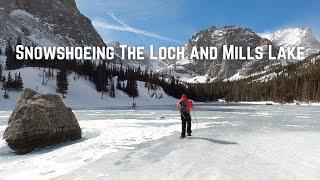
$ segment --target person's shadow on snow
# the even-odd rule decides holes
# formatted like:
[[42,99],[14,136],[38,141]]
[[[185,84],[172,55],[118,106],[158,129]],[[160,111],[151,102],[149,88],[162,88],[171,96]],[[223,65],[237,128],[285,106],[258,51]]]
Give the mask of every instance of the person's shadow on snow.
[[228,145],[236,145],[239,143],[235,142],[228,141],[222,140],[213,139],[202,137],[192,137],[194,136],[190,137],[190,139],[201,140],[209,141],[210,142],[219,144]]

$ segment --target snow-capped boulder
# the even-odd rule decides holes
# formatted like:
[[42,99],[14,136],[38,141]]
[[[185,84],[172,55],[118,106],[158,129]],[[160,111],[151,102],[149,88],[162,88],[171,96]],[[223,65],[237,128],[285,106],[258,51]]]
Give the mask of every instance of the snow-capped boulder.
[[25,89],[22,93],[20,98],[12,114],[9,119],[9,123],[4,133],[3,137],[7,142],[10,148],[14,150],[18,154],[25,154],[39,148],[58,143],[81,138],[81,130],[76,118],[71,109],[65,106],[60,97],[54,94],[44,94],[38,93],[30,89]]

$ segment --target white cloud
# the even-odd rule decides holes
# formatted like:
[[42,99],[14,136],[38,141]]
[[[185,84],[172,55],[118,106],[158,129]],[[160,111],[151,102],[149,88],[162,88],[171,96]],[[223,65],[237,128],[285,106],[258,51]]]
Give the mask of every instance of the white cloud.
[[180,43],[180,42],[174,39],[167,37],[151,32],[132,27],[125,23],[114,15],[115,14],[109,14],[118,24],[110,24],[96,20],[92,21],[93,25],[96,27],[101,27],[110,30],[122,31],[126,32],[130,32],[140,36],[151,37],[149,38],[154,38],[170,42]]

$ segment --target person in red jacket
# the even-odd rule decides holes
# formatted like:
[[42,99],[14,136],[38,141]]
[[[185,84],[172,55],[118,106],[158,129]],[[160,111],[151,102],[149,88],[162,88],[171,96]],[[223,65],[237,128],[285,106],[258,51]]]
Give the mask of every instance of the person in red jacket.
[[177,105],[178,110],[180,111],[182,124],[182,130],[180,138],[184,138],[186,134],[186,124],[187,126],[187,135],[190,136],[191,136],[192,131],[191,128],[191,117],[190,112],[192,111],[193,107],[193,102],[190,100],[186,98],[188,97],[184,94],[183,94]]

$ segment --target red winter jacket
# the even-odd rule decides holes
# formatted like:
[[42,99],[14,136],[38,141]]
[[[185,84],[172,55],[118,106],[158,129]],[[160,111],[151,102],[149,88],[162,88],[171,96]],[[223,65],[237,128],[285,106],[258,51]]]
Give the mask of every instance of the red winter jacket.
[[193,109],[193,102],[191,100],[187,99],[180,99],[177,104],[177,107],[179,111],[181,107],[181,102],[184,101],[186,101],[186,107],[188,112],[190,113],[191,109]]

